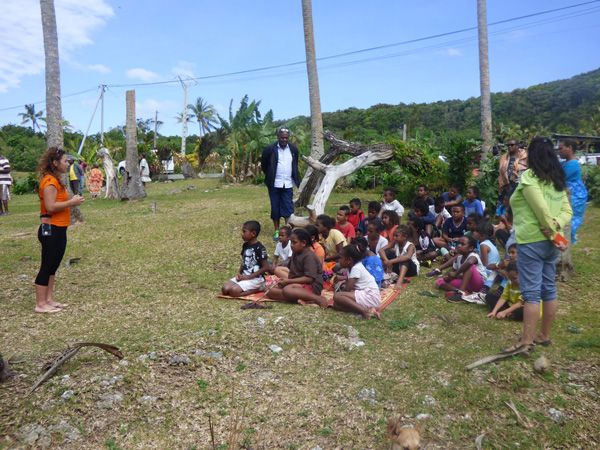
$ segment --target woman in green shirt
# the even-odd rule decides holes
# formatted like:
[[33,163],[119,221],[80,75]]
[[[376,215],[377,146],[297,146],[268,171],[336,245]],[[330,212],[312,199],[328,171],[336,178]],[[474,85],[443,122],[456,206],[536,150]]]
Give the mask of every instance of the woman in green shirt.
[[[523,335],[519,343],[504,351],[513,352],[524,346],[528,347],[536,344],[551,345],[549,335],[557,309],[557,292],[555,280],[558,251],[567,248],[555,239],[561,228],[571,220],[572,212],[566,189],[565,174],[555,154],[553,144],[550,139],[538,137],[533,139],[528,149],[528,157],[529,169],[522,174],[521,181],[510,201],[514,217],[515,236],[517,244],[517,255],[521,292],[524,303],[524,324]],[[542,323],[540,330],[536,335],[540,312],[540,301],[544,301]]]

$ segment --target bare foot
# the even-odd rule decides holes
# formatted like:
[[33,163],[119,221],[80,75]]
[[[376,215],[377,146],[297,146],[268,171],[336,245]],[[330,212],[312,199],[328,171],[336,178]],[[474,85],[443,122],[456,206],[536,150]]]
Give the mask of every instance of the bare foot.
[[298,302],[298,304],[302,306],[306,306],[310,304],[309,303],[303,300],[299,299]]
[[319,297],[319,299],[317,302],[320,308],[324,310],[325,310],[329,307],[327,299],[323,297]]
[[63,310],[59,308],[54,308],[51,306],[47,306],[49,307],[35,307],[34,312],[37,313],[41,314],[48,313],[53,313],[62,312]]
[[56,302],[54,300],[46,301],[48,302],[46,303],[54,308],[65,308],[69,306],[68,304],[58,303],[60,302]]
[[381,317],[379,312],[373,307],[372,307],[368,310],[372,318],[373,314],[378,320],[381,320]]

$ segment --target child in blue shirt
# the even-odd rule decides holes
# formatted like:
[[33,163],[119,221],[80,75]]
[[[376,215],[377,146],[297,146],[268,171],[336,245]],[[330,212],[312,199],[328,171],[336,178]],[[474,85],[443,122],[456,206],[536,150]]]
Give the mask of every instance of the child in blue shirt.
[[475,186],[472,186],[467,189],[466,198],[468,199],[464,201],[463,204],[465,207],[465,212],[467,216],[473,212],[477,212],[483,216],[484,214],[483,206],[480,197],[479,189]]

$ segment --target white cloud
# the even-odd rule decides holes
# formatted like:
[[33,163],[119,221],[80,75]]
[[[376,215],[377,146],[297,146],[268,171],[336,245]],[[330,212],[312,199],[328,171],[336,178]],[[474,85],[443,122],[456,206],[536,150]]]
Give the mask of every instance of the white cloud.
[[[2,25],[0,29],[0,93],[4,93],[11,89],[19,86],[21,79],[25,76],[41,73],[44,68],[44,55],[40,6],[39,0],[21,0],[2,3]],[[87,0],[83,3],[79,0],[55,0],[60,59],[67,58],[70,52],[82,46],[92,44],[91,36],[94,31],[105,23],[107,19],[113,15],[113,9],[103,0]]]
[[448,49],[444,49],[443,52],[444,55],[453,57],[456,56],[463,56],[463,52],[458,49],[454,48],[446,48]]
[[90,70],[105,74],[110,73],[111,71],[109,68],[101,64],[96,64],[94,65],[89,65],[88,68]]
[[196,67],[194,63],[192,63],[185,61],[179,61],[176,66],[171,69],[172,76],[179,76],[183,78],[186,77],[195,78],[194,71]]
[[135,68],[126,71],[126,75],[130,78],[135,78],[139,79],[144,82],[153,82],[159,80],[161,77],[157,74],[151,71],[141,68]]
[[[157,111],[164,115],[175,116],[177,109],[181,107],[180,103],[174,100],[167,100],[161,101],[153,99],[146,99],[140,102],[136,98],[136,118],[154,118],[155,111]],[[164,120],[164,117],[158,120]]]

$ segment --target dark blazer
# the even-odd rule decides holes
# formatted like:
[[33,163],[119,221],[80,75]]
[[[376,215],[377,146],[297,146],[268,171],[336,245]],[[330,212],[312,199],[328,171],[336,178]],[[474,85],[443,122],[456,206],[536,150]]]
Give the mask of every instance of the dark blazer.
[[[264,184],[268,187],[273,189],[275,180],[278,161],[278,142],[274,142],[265,148],[262,153],[261,160],[261,167],[265,176]],[[298,166],[299,153],[297,147],[288,143],[292,156],[292,179],[295,185],[299,187],[300,181]]]

